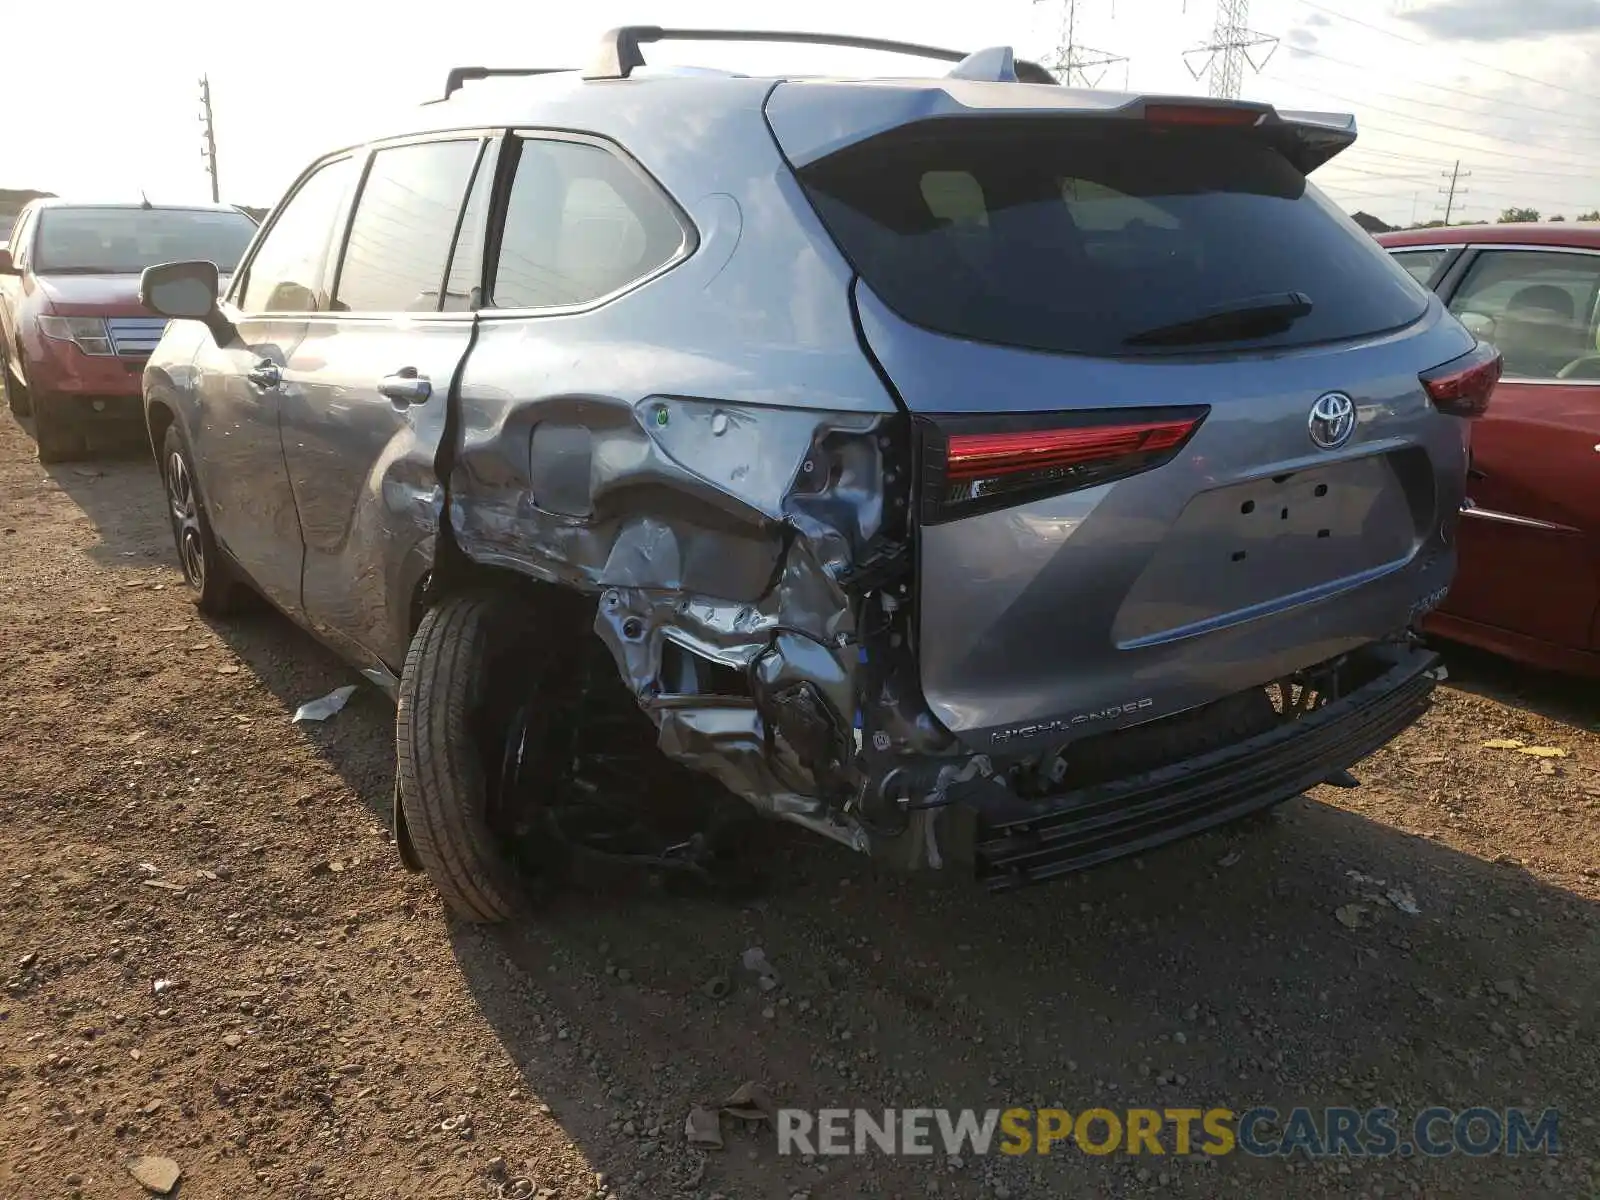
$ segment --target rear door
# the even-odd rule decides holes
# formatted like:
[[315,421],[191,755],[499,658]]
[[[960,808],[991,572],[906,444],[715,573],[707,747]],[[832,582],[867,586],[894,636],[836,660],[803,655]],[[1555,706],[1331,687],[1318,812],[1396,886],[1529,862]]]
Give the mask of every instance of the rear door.
[[1405,628],[1421,600],[1447,583],[1453,564],[1440,526],[1453,522],[1463,483],[1465,422],[1433,408],[1418,375],[1471,352],[1474,340],[1378,245],[1305,181],[1284,150],[1255,128],[1215,127],[1205,109],[1155,121],[1087,114],[989,118],[980,113],[911,123],[822,154],[797,172],[819,215],[859,274],[855,297],[865,339],[919,425],[918,598],[922,687],[937,716],[974,745],[1020,748],[1032,737],[1062,740],[1182,710],[1284,676]]
[[434,470],[453,380],[472,339],[483,218],[494,172],[491,139],[474,134],[385,146],[372,154],[352,212],[332,291],[331,311],[286,324],[283,331],[282,446],[305,544],[302,590],[305,613],[312,627],[359,660],[379,661],[394,672],[403,660],[413,590],[430,561],[444,494]]
[[1444,610],[1456,616],[1568,648],[1588,648],[1600,597],[1600,252],[1543,248],[1484,248],[1476,250],[1449,297],[1450,309],[1503,352],[1505,372],[1486,417],[1474,424],[1467,510],[1460,532],[1460,568]]

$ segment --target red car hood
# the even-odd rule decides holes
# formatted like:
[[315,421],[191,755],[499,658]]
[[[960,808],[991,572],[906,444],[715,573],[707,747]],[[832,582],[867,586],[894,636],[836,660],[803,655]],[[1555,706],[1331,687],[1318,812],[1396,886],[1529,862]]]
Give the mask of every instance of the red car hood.
[[54,313],[62,315],[92,315],[109,316],[154,315],[140,305],[137,298],[140,276],[136,274],[58,274],[35,276],[36,280]]
[[[34,277],[52,312],[59,315],[138,316],[153,316],[157,315],[140,305],[137,296],[140,280],[139,274],[53,274]],[[221,274],[219,288],[225,290],[229,281],[229,274]]]

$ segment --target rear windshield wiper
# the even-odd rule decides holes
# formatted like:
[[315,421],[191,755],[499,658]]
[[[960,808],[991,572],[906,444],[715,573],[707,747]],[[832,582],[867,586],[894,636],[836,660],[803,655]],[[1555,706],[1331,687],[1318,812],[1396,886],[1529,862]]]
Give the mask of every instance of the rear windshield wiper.
[[1141,331],[1123,339],[1123,344],[1130,346],[1175,346],[1250,339],[1284,332],[1295,322],[1313,312],[1313,303],[1310,297],[1301,292],[1284,292],[1251,297],[1217,306],[1191,318]]

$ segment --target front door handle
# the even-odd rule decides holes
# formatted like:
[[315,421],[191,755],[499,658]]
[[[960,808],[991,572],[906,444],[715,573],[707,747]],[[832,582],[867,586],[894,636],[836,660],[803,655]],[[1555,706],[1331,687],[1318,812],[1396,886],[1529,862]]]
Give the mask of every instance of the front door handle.
[[428,378],[420,375],[414,367],[404,367],[394,374],[383,377],[378,386],[379,392],[396,404],[409,406],[426,402],[431,397],[431,383]]
[[270,389],[278,387],[281,382],[281,368],[271,360],[263,358],[256,363],[247,373],[248,380],[254,384],[264,389]]

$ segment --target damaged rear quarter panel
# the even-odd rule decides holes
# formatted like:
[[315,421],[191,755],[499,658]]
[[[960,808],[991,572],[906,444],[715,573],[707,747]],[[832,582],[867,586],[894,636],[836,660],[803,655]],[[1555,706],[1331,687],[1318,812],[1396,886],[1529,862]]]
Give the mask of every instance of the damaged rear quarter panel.
[[[657,723],[665,752],[714,776],[753,804],[861,847],[860,832],[834,824],[794,748],[777,744],[754,696],[805,681],[847,731],[854,720],[855,615],[838,579],[883,527],[882,457],[895,406],[857,342],[850,305],[848,269],[822,234],[756,110],[717,117],[727,128],[698,137],[692,164],[638,154],[692,220],[699,240],[695,252],[657,278],[600,306],[577,312],[485,312],[459,387],[459,444],[449,482],[451,535],[467,558],[595,595],[597,634],[607,643],[629,688]],[[708,158],[702,149],[718,135],[724,150]],[[652,143],[618,137],[631,151]],[[727,687],[707,683],[718,668]]]

